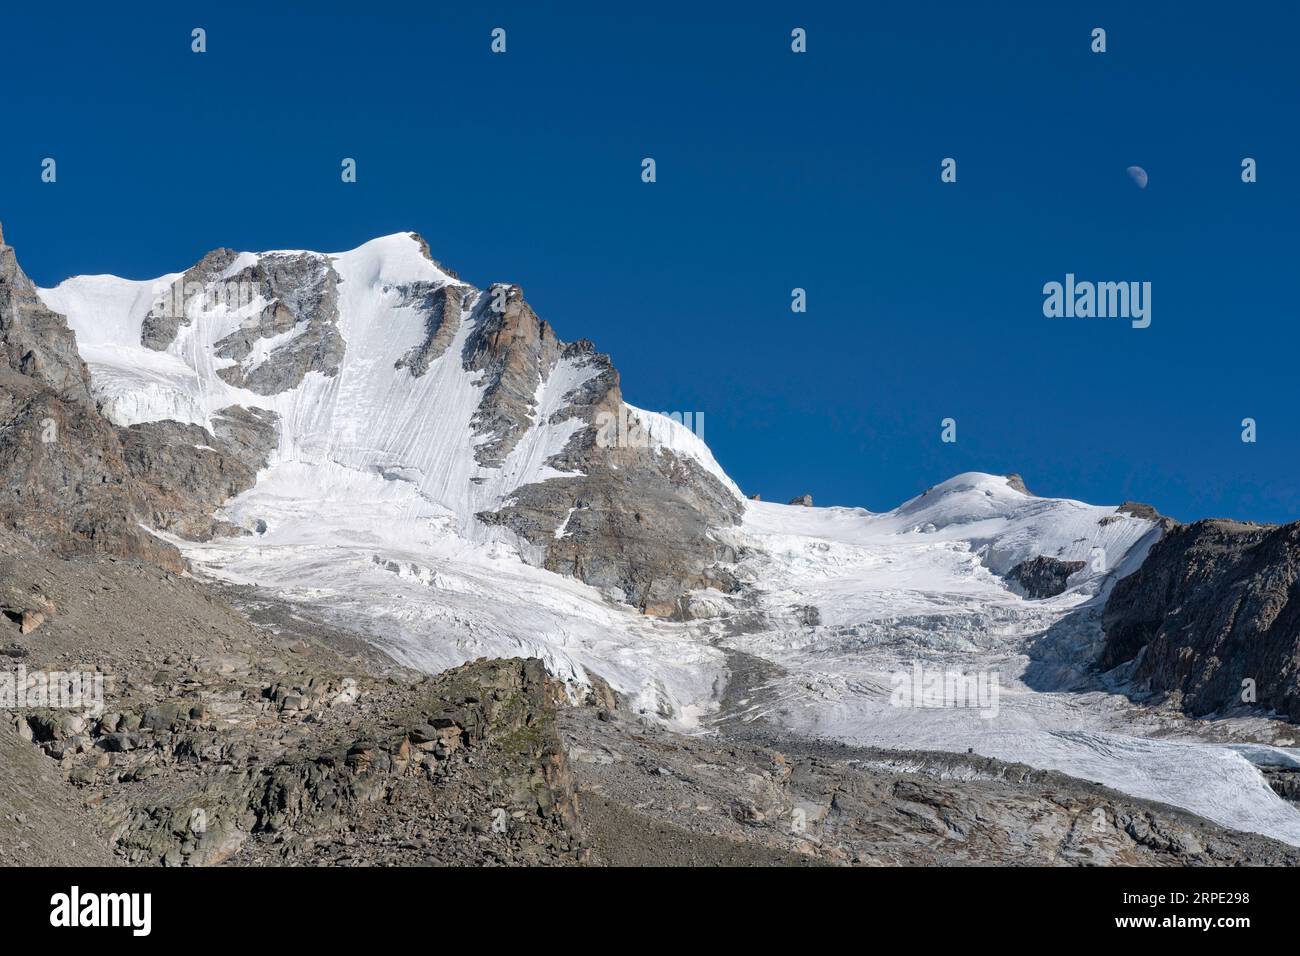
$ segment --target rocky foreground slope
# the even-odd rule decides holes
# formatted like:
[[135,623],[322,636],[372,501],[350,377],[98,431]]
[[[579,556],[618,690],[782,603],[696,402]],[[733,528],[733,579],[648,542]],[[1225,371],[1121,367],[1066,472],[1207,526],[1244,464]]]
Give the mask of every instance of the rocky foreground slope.
[[[74,669],[104,676],[103,707],[52,708],[27,696],[0,714],[0,757],[17,772],[0,787],[0,858],[7,862],[242,863],[1293,863],[1295,849],[1021,762],[1014,745],[1000,760],[896,745],[950,712],[902,711],[878,697],[890,675],[920,662],[1013,668],[1027,637],[1037,676],[1057,691],[1096,667],[1202,714],[1230,705],[1245,678],[1256,680],[1257,708],[1295,717],[1294,528],[1173,523],[1137,506],[1103,507],[1033,496],[1018,479],[961,474],[888,513],[747,504],[696,436],[668,418],[626,406],[614,366],[585,341],[564,345],[511,285],[475,289],[435,262],[418,236],[402,234],[342,254],[213,252],[189,270],[151,284],[88,276],[36,291],[0,235],[0,640],[10,666],[0,676]],[[968,710],[922,747],[1035,743],[1035,760],[1122,787],[1140,739],[1053,723],[1052,706],[1012,685],[1005,712],[1047,721],[996,734]],[[812,701],[834,716],[875,713],[894,750],[814,743],[781,728]],[[1290,764],[1255,770],[1237,753],[1210,806],[1247,776],[1273,816],[1300,792]],[[765,689],[793,695],[758,721],[734,674],[748,651],[782,663]],[[1185,763],[1224,755],[1168,747],[1145,796],[1174,801]],[[275,588],[220,588],[194,580],[172,541],[226,581],[274,580]],[[517,658],[475,661],[429,677],[395,660],[439,670],[485,652]],[[1214,818],[1260,829],[1251,813]],[[669,728],[692,724],[717,734],[682,736]]]
[[598,681],[587,697],[573,701],[535,660],[479,661],[430,678],[397,666],[351,635],[301,621],[249,590],[234,595],[263,624],[255,624],[206,584],[139,562],[100,556],[51,557],[7,536],[0,538],[7,603],[38,602],[49,616],[25,635],[16,621],[0,620],[7,666],[32,673],[100,668],[107,678],[101,713],[31,706],[10,709],[0,724],[0,861],[7,865],[112,863],[146,865],[693,864],[1297,864],[1300,851],[1071,778],[972,756],[864,750],[769,739],[681,736],[629,710]]

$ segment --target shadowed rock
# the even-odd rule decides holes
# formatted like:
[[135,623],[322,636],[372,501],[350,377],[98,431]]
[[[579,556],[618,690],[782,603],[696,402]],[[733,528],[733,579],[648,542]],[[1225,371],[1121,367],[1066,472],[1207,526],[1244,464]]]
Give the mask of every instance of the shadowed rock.
[[1277,527],[1223,520],[1206,520],[1174,527],[1152,549],[1140,569],[1116,584],[1103,615],[1106,640],[1100,663],[1106,670],[1136,659],[1131,677],[1137,686],[1177,697],[1188,712],[1198,716],[1253,702],[1243,698],[1244,681],[1253,681],[1255,703],[1295,721],[1300,720],[1300,523]]
[[478,298],[474,311],[474,330],[466,342],[463,353],[463,365],[466,370],[483,372],[486,387],[483,398],[471,423],[476,435],[486,438],[475,450],[476,461],[486,467],[500,467],[532,422],[538,385],[549,377],[562,352],[562,347],[549,324],[538,318],[523,298],[520,287],[495,284]]
[[177,571],[183,563],[177,550],[141,528],[149,509],[139,488],[132,482],[125,463],[117,429],[99,414],[91,398],[89,374],[77,351],[75,337],[62,316],[42,306],[33,285],[20,268],[12,247],[0,245],[0,374],[0,524],[57,553],[100,552],[143,559]]
[[12,371],[50,389],[60,399],[93,406],[89,383],[89,373],[77,350],[75,334],[68,327],[64,317],[47,308],[39,298],[34,285],[19,266],[14,248],[4,243],[0,231],[0,337],[5,363]]
[[1049,598],[1060,594],[1066,589],[1068,577],[1085,567],[1086,561],[1064,561],[1048,556],[1039,556],[1018,564],[1007,572],[1006,579],[1020,585],[1028,597],[1035,599]]

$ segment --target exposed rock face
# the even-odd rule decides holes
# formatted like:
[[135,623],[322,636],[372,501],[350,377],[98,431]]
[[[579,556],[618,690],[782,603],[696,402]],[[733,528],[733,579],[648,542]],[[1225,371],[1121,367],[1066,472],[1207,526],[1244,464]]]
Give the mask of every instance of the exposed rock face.
[[269,396],[295,386],[312,370],[330,376],[336,375],[345,346],[338,328],[338,277],[327,257],[303,253],[269,254],[238,270],[238,253],[222,247],[209,253],[172,285],[142,321],[141,343],[158,352],[169,348],[182,326],[190,326],[195,311],[218,308],[249,312],[237,329],[216,343],[215,356],[238,363],[218,369],[217,374],[229,384]]
[[156,351],[163,351],[173,342],[181,326],[189,326],[191,321],[187,309],[207,284],[218,279],[237,257],[237,253],[232,249],[220,248],[210,252],[198,263],[185,272],[164,295],[160,296],[161,302],[155,305],[142,321],[141,340],[143,345]]
[[[508,527],[544,552],[543,566],[576,577],[656,616],[684,616],[683,593],[698,588],[734,589],[735,581],[722,563],[735,560],[731,548],[716,541],[710,530],[739,522],[742,502],[695,461],[636,439],[641,432],[639,421],[623,405],[618,375],[607,355],[596,353],[589,340],[558,347],[556,356],[579,361],[596,373],[566,397],[567,405],[553,416],[553,421],[576,418],[590,426],[574,433],[562,453],[547,462],[558,471],[576,473],[574,477],[557,477],[517,489],[502,509],[477,515],[483,522]],[[556,352],[547,326],[532,337],[512,338],[512,345],[522,342],[541,356]],[[606,433],[603,424],[613,418],[623,425]],[[507,366],[529,369],[530,363],[509,360]],[[510,398],[497,407],[520,409]],[[515,387],[503,394],[522,394]]]
[[130,479],[117,432],[92,406],[59,398],[53,391],[21,376],[0,374],[0,523],[59,554],[93,551],[140,558],[177,570],[182,566],[180,556],[172,546],[152,536],[140,526],[149,512],[144,496]]
[[1280,796],[1293,803],[1300,804],[1300,770],[1289,768],[1264,767],[1261,771],[1274,791]]
[[89,374],[77,350],[75,335],[68,327],[65,318],[46,308],[39,298],[34,285],[18,265],[14,249],[0,241],[0,341],[6,366],[15,373],[47,388],[62,400],[93,406],[89,385]]
[[813,507],[813,500],[811,495],[805,494],[792,499],[789,503],[791,505],[809,507]]
[[[507,525],[531,542],[546,547],[545,567],[574,576],[654,615],[670,617],[684,616],[683,592],[697,588],[735,589],[735,580],[723,563],[735,559],[730,547],[713,540],[709,527],[734,519],[736,506],[713,478],[687,459],[645,453],[633,473],[594,463],[582,478],[557,478],[521,489],[511,504],[497,512],[480,514],[482,520]],[[552,528],[563,525],[563,532],[557,539]]]
[[1024,482],[1022,476],[1017,473],[1013,473],[1006,476],[1008,480],[1008,486],[1013,489],[1033,498],[1033,493],[1029,491]]
[[653,614],[669,616],[682,614],[681,596],[689,589],[707,587],[732,588],[732,578],[719,564],[732,555],[714,540],[709,529],[737,522],[741,502],[694,461],[643,441],[626,440],[628,431],[640,434],[636,420],[608,441],[600,441],[602,417],[627,422],[617,370],[588,340],[561,344],[551,326],[534,314],[517,286],[497,284],[480,293],[463,285],[413,286],[399,289],[406,302],[426,312],[427,339],[395,363],[418,378],[445,352],[465,321],[472,325],[459,358],[465,370],[480,373],[485,392],[470,425],[482,440],[475,449],[476,463],[485,468],[500,468],[536,419],[538,387],[549,380],[563,359],[590,375],[563,397],[563,406],[548,419],[554,425],[574,418],[584,425],[546,465],[574,477],[555,477],[516,489],[502,508],[478,513],[483,523],[511,529],[539,551],[538,563],[551,570],[575,576]]
[[[222,500],[250,486],[276,441],[274,415],[231,407],[215,420],[216,437],[199,427],[166,421],[119,430],[98,412],[91,396],[89,374],[77,352],[75,337],[63,317],[44,307],[9,246],[0,246],[0,342],[6,362],[0,366],[0,524],[59,554],[98,552],[144,560],[175,571],[184,566],[177,549],[147,532],[147,525],[208,538],[216,528],[209,516]],[[218,273],[235,255],[223,249],[207,257],[195,270]],[[166,331],[157,322],[145,337],[157,341]]]
[[520,287],[495,284],[478,298],[474,311],[475,328],[465,345],[463,360],[466,370],[485,372],[487,387],[482,401],[472,423],[476,433],[488,439],[476,449],[476,458],[480,465],[499,468],[532,421],[538,385],[548,376],[561,355],[562,347],[549,323],[540,320],[523,299]]
[[[263,395],[272,395],[297,386],[311,370],[334,377],[343,358],[345,343],[338,329],[338,276],[327,259],[310,253],[261,256],[257,263],[231,275],[226,282],[254,289],[267,303],[253,319],[243,323],[239,329],[216,344],[216,355],[240,363],[217,370],[217,374],[231,385],[246,388]],[[263,359],[256,349],[266,340],[276,340],[274,348]]]
[[[683,614],[682,594],[690,589],[712,587],[730,590],[735,582],[720,564],[734,556],[714,539],[710,529],[737,523],[742,508],[736,496],[693,460],[645,441],[639,421],[624,407],[618,374],[607,355],[598,353],[588,339],[562,344],[549,324],[535,314],[516,285],[495,284],[480,294],[466,285],[410,285],[400,290],[405,302],[426,312],[426,340],[395,363],[415,377],[426,374],[431,363],[443,356],[465,321],[472,326],[459,357],[464,370],[479,373],[485,392],[470,425],[482,440],[475,448],[475,461],[484,468],[500,468],[536,419],[539,387],[550,380],[561,360],[587,373],[548,420],[552,425],[575,419],[583,425],[546,465],[574,477],[554,477],[515,489],[503,507],[476,515],[483,523],[511,529],[540,551],[539,563],[551,570],[575,576],[655,615],[671,616]],[[612,420],[623,424],[602,441],[602,425]]]
[[1027,596],[1034,599],[1049,598],[1060,594],[1066,589],[1068,577],[1087,566],[1085,561],[1064,561],[1048,556],[1039,556],[1032,559],[1019,563],[1006,574],[1007,579],[1019,585]]
[[224,409],[214,421],[215,435],[198,425],[164,421],[133,425],[122,431],[124,458],[130,475],[137,482],[150,506],[152,526],[174,532],[193,540],[206,540],[220,532],[239,532],[236,528],[216,521],[210,516],[226,500],[254,485],[258,471],[265,466],[277,440],[276,415],[269,411],[232,406]]
[[1151,521],[1156,522],[1161,526],[1162,530],[1167,531],[1179,524],[1173,519],[1159,513],[1153,506],[1138,502],[1126,501],[1117,507],[1117,514],[1125,514]]
[[467,287],[452,285],[433,285],[426,282],[404,287],[402,305],[416,308],[426,314],[427,339],[420,346],[410,351],[395,363],[398,368],[409,368],[413,376],[420,377],[427,372],[430,363],[443,355],[460,328],[463,305],[469,291]]
[[1100,664],[1106,670],[1137,658],[1131,678],[1154,692],[1176,695],[1189,713],[1198,716],[1243,704],[1243,681],[1253,680],[1257,705],[1300,722],[1300,523],[1275,527],[1220,520],[1206,520],[1173,528],[1155,545],[1138,571],[1116,583],[1103,616],[1106,641]]
[[77,353],[75,338],[63,317],[45,308],[18,264],[12,247],[0,244],[0,353],[6,361],[0,367],[0,524],[58,553],[93,551],[140,558],[171,568],[181,567],[179,552],[139,527],[147,510],[142,494],[130,482],[116,429],[98,413],[91,397],[88,371]]

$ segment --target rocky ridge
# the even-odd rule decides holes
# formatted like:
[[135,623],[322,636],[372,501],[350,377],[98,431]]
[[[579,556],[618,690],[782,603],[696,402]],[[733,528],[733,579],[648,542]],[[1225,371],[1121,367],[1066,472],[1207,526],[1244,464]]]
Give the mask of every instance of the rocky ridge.
[[1153,547],[1138,571],[1116,583],[1106,606],[1103,625],[1107,636],[1099,666],[1107,670],[1127,665],[1131,682],[1139,690],[1176,697],[1187,713],[1200,716],[1251,705],[1300,722],[1300,523],[1277,527],[1222,520],[1207,520],[1174,527]]
[[[184,565],[177,549],[147,531],[152,527],[204,538],[224,528],[210,517],[221,501],[251,486],[275,442],[274,416],[231,406],[216,421],[216,436],[200,427],[167,422],[121,428],[110,423],[95,405],[89,371],[77,352],[76,338],[63,316],[46,308],[18,263],[13,248],[0,242],[0,345],[7,362],[0,366],[0,525],[60,554],[98,552],[146,560],[176,571]],[[221,268],[231,257],[220,250],[195,268],[206,274]],[[145,334],[156,340],[165,333],[157,325]]]

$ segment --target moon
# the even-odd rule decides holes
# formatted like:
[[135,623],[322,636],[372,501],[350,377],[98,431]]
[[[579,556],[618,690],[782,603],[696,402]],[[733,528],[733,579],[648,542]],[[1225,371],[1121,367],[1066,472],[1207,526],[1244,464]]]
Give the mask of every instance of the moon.
[[1134,165],[1127,168],[1126,172],[1131,179],[1141,190],[1147,187],[1149,178],[1147,173],[1142,167]]

